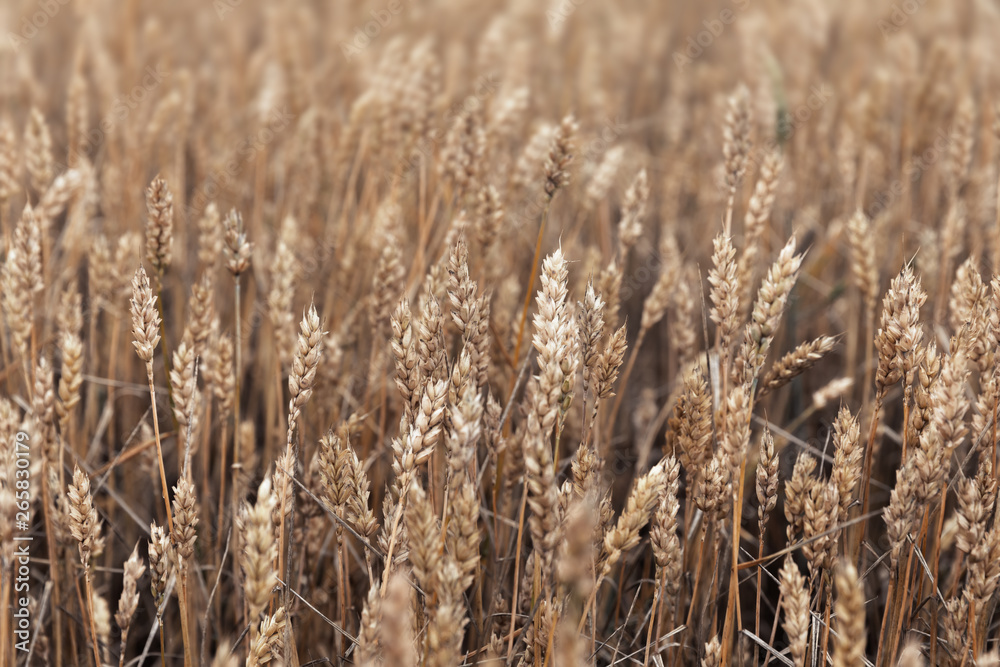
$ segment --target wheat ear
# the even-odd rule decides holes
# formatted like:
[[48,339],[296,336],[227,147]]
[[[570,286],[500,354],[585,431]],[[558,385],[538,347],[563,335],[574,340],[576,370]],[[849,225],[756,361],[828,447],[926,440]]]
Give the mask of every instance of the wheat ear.
[[132,279],[132,291],[131,310],[134,340],[133,344],[138,355],[145,362],[153,419],[155,440],[160,474],[161,492],[165,507],[169,530],[173,532],[173,519],[168,494],[158,420],[153,371],[153,358],[156,346],[160,339],[160,316],[155,306],[156,298],[153,293],[145,270],[141,265]]

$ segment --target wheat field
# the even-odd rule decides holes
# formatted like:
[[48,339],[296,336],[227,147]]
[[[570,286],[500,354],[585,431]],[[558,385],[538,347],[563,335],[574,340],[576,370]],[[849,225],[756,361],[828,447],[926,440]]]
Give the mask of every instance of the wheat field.
[[514,667],[1000,665],[1000,522],[996,518],[1000,352],[1000,7],[992,2],[765,0],[376,0],[361,2],[230,0],[8,0],[0,6],[0,626],[0,665]]

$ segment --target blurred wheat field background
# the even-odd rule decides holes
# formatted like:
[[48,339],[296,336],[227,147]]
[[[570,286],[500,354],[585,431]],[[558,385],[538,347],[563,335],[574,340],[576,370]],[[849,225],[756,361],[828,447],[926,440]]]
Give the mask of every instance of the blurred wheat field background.
[[996,517],[1000,320],[1000,7],[991,2],[652,1],[402,0],[347,2],[12,0],[0,6],[0,236],[0,665],[424,666],[845,666],[999,665],[1000,524]]

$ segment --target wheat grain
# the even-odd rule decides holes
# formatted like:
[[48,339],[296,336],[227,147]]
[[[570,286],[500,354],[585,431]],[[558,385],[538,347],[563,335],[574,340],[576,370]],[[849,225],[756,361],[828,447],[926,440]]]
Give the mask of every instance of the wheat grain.
[[146,192],[146,203],[148,214],[148,220],[146,228],[146,258],[160,276],[170,266],[173,257],[172,253],[174,216],[173,205],[173,196],[165,181],[157,175],[151,183]]
[[115,615],[115,620],[121,630],[122,637],[119,653],[119,667],[123,667],[129,631],[139,603],[139,593],[137,585],[138,580],[142,577],[146,569],[139,556],[137,543],[129,558],[124,565],[123,586],[118,609]]
[[777,149],[771,149],[765,156],[761,164],[759,176],[748,204],[744,220],[743,252],[739,261],[739,280],[744,290],[741,301],[749,306],[752,295],[752,288],[756,283],[756,275],[758,258],[761,254],[761,245],[765,242],[766,228],[775,201],[779,175],[783,164],[783,157]]
[[803,667],[806,663],[806,652],[809,633],[809,593],[804,577],[800,572],[791,557],[786,557],[785,561],[780,573],[780,585],[784,603],[784,628],[789,637],[792,659],[796,667]]
[[131,311],[133,326],[134,346],[139,357],[148,365],[152,363],[153,355],[160,339],[160,317],[155,307],[155,299],[144,267],[140,266],[132,280],[132,290]]
[[760,382],[757,394],[758,399],[784,386],[796,377],[807,371],[832,350],[836,343],[834,338],[827,336],[822,337],[800,344],[793,350],[774,363],[769,371]]
[[837,593],[837,600],[835,609],[838,631],[834,641],[833,660],[834,667],[845,667],[862,662],[866,642],[863,593],[855,568],[849,563],[838,569],[835,580]]
[[247,239],[243,226],[242,215],[232,208],[223,220],[224,237],[227,253],[226,265],[231,274],[238,277],[248,270],[251,262],[252,245]]
[[31,179],[32,186],[37,193],[43,192],[50,184],[54,175],[54,168],[52,152],[52,140],[49,127],[42,112],[37,107],[33,107],[30,112],[24,138],[24,149],[25,167]]
[[642,169],[637,174],[626,192],[622,207],[622,216],[618,226],[619,256],[624,257],[640,238],[649,196],[649,185],[646,170]]
[[575,148],[575,136],[578,130],[578,125],[572,114],[564,117],[554,133],[544,165],[544,173],[545,179],[544,192],[550,200],[559,189],[567,187],[571,179],[568,168],[574,157],[573,153]]
[[709,274],[710,292],[712,307],[710,314],[717,327],[716,335],[723,367],[727,367],[732,350],[732,338],[738,326],[739,290],[737,267],[735,261],[735,249],[728,237],[720,235],[713,240],[714,252],[712,256],[713,267]]

